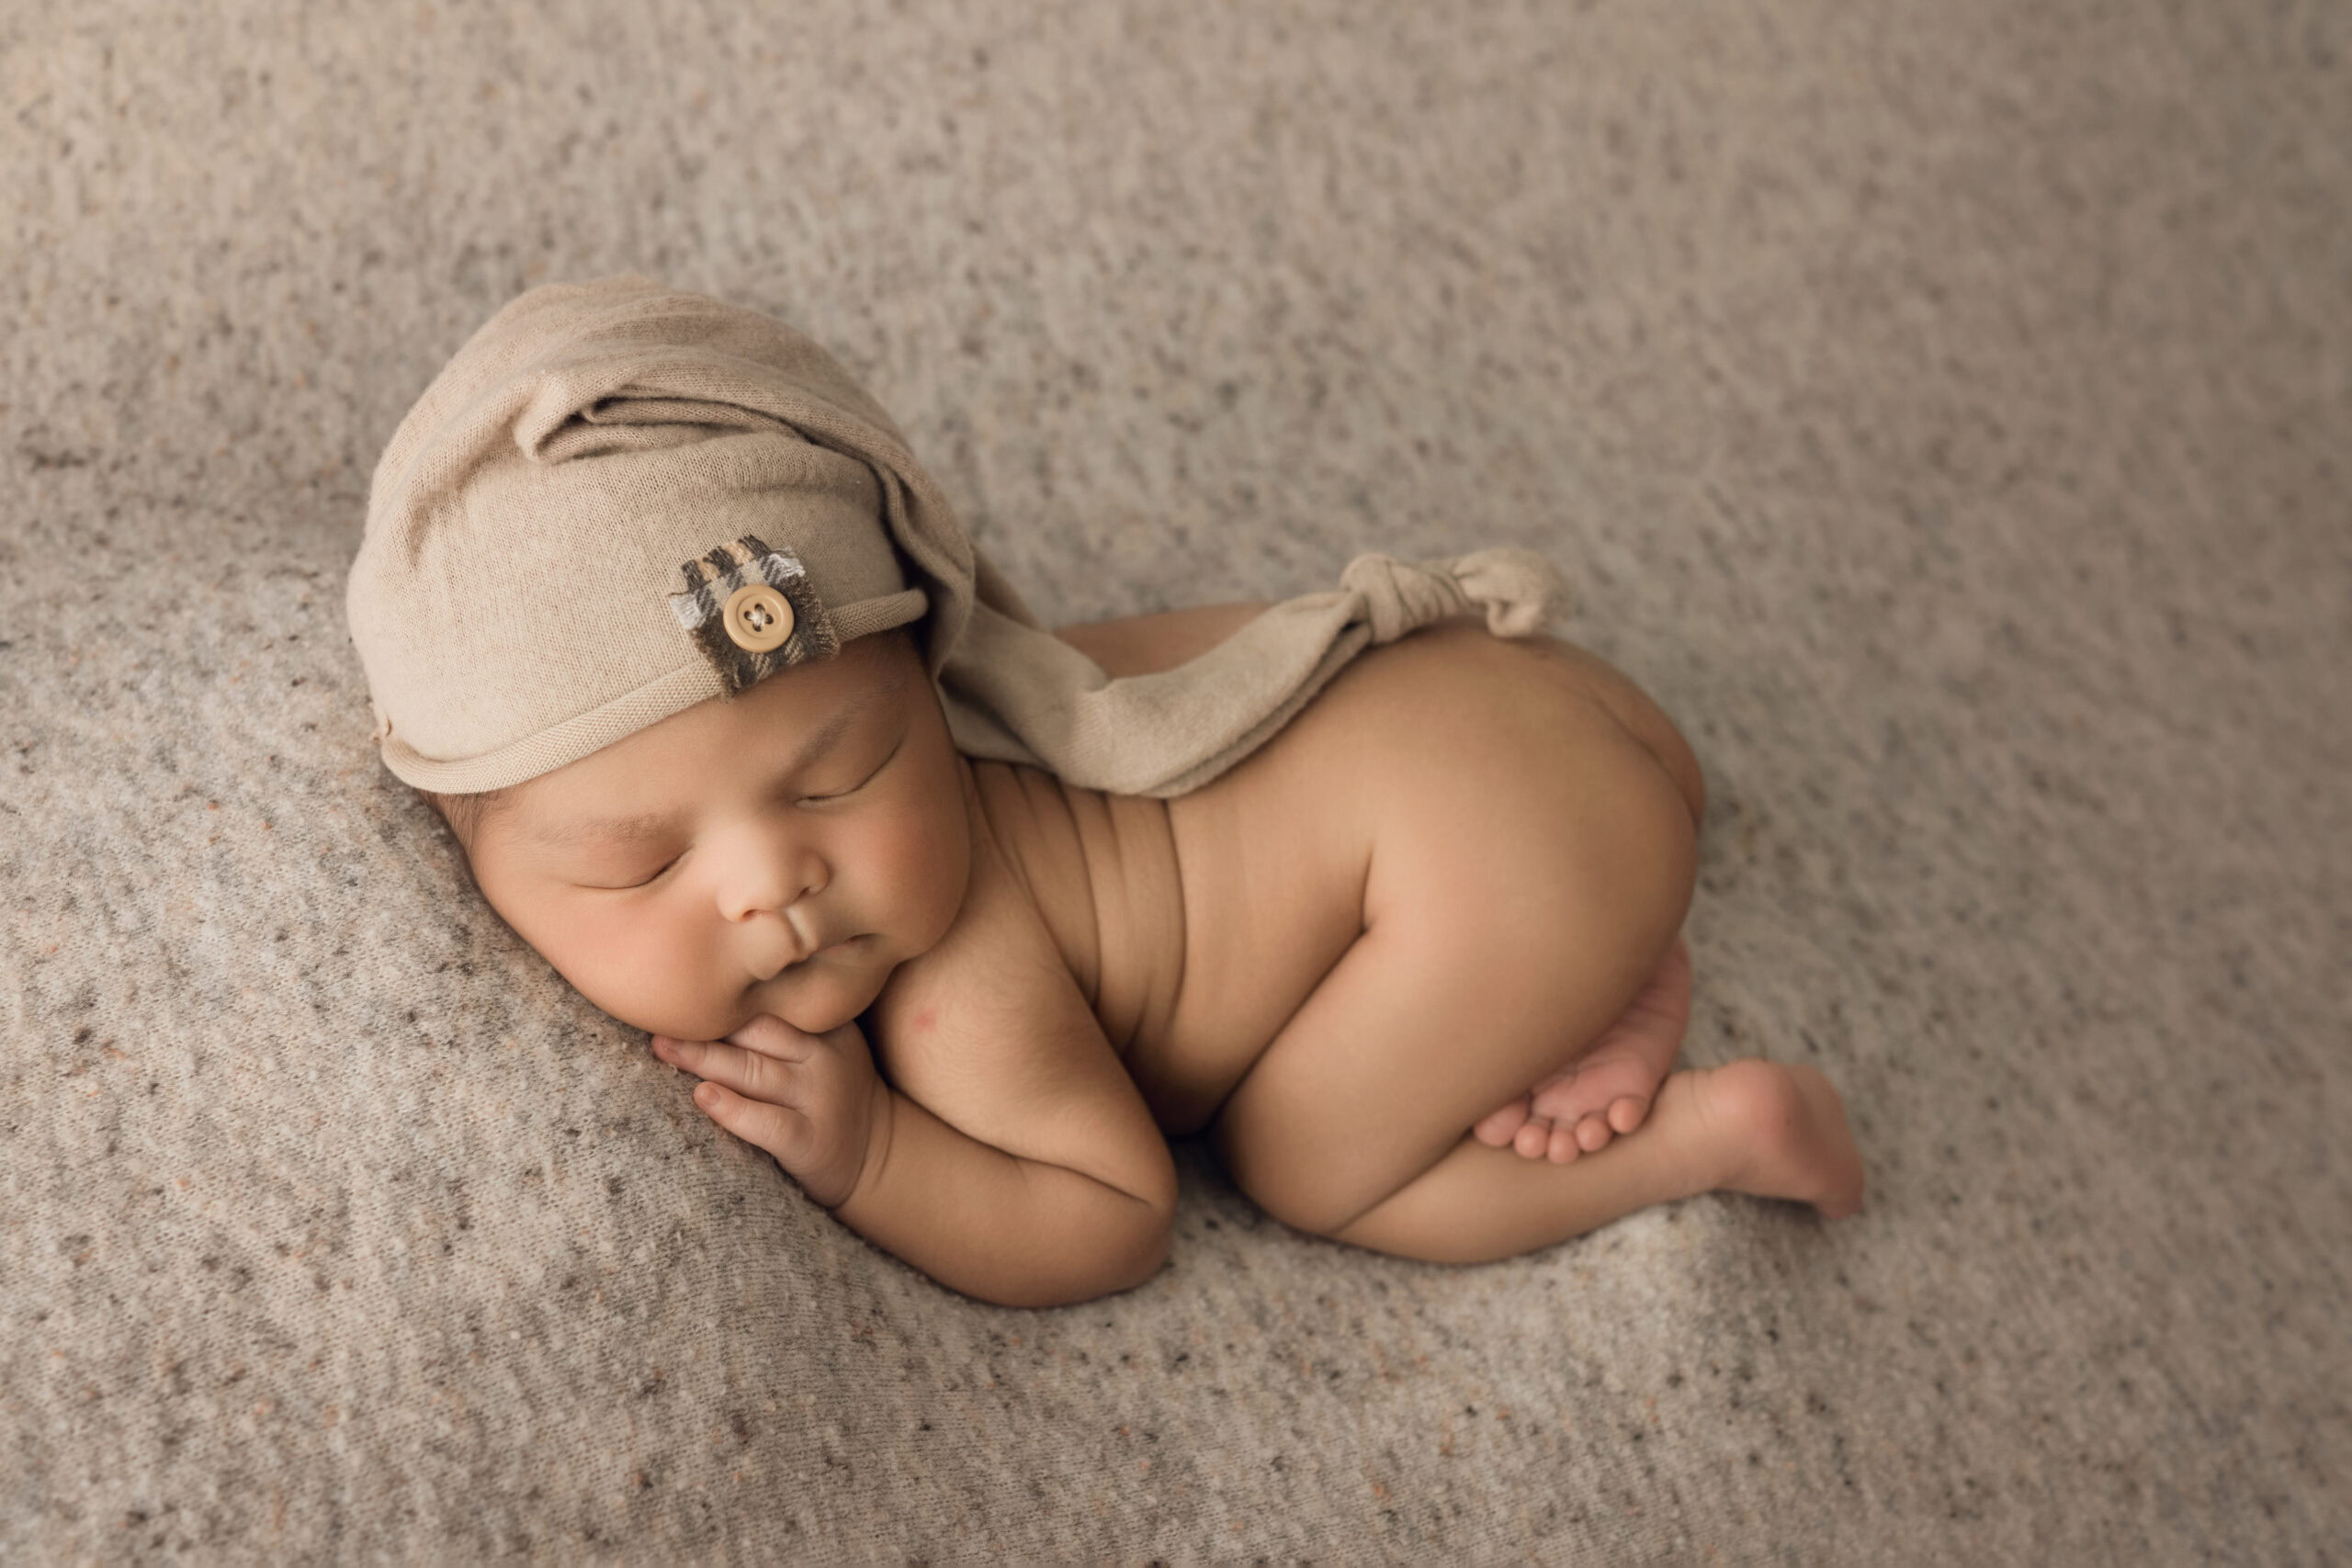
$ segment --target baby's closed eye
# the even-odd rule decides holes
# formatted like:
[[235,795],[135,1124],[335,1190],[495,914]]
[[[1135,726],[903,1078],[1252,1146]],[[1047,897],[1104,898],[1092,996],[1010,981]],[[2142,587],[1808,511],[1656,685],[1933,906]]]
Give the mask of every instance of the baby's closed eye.
[[[856,797],[876,783],[903,749],[905,737],[902,733],[883,757],[847,783],[827,782],[835,784],[829,789],[802,791],[793,797],[795,806],[817,806]],[[578,882],[578,886],[593,890],[619,892],[636,890],[654,885],[688,857],[683,852],[639,872],[633,868],[616,873],[616,881],[598,878]]]

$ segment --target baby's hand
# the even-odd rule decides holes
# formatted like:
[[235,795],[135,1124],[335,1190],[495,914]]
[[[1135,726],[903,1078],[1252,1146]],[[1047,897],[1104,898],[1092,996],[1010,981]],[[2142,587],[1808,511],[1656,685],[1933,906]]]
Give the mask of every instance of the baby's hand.
[[864,1168],[877,1095],[883,1093],[863,1033],[854,1021],[820,1036],[808,1033],[774,1016],[763,1014],[720,1042],[687,1042],[655,1034],[651,1043],[655,1055],[707,1080],[694,1090],[695,1104],[721,1127],[768,1152],[820,1204],[835,1209],[852,1195]]

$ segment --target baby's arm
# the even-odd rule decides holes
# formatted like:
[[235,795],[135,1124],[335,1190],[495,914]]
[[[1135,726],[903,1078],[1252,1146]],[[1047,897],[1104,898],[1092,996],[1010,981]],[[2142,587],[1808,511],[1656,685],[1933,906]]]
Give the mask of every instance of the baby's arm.
[[1034,1110],[1056,1121],[1060,1158],[1024,1156],[971,1135],[878,1079],[857,1023],[815,1037],[766,1014],[720,1043],[656,1041],[657,1055],[705,1077],[695,1101],[724,1129],[769,1152],[810,1194],[859,1233],[953,1289],[1004,1305],[1038,1306],[1085,1300],[1140,1284],[1165,1261],[1174,1196],[1172,1162],[1146,1114],[1147,1145],[1111,1106],[1075,1085],[1040,1098]]
[[1082,1300],[1141,1283],[1165,1260],[1176,1192],[1173,1163],[1162,1136],[994,838],[967,784],[973,850],[970,885],[955,925],[935,947],[899,968],[869,1013],[877,1054],[894,1086],[889,1147],[869,1158],[860,1190],[837,1211],[845,1222],[952,1287],[1005,1304],[1040,1305]]
[[725,1087],[697,1090],[697,1103],[726,1129],[765,1149],[846,1224],[950,1288],[1005,1305],[1045,1305],[1084,1300],[1142,1283],[1165,1259],[1177,1184],[1168,1147],[976,808],[970,889],[956,923],[933,949],[899,967],[865,1017],[895,1086],[879,1081],[855,1023],[815,1037],[765,1016],[721,1044],[660,1044],[663,1056]]
[[[1022,1074],[1034,1084],[1058,1077],[1025,1106],[1019,1122],[984,1140],[899,1089],[885,1089],[888,1117],[878,1123],[863,1178],[836,1213],[850,1226],[953,1289],[1004,1305],[1042,1306],[1087,1300],[1143,1283],[1167,1257],[1175,1191],[1173,1168],[1165,1145],[1137,1097],[1132,1119],[1118,1101],[1072,1075]],[[994,1100],[983,1093],[967,1105],[956,1095],[943,1100],[966,1123]],[[1022,1052],[1039,1059],[1052,1052]]]

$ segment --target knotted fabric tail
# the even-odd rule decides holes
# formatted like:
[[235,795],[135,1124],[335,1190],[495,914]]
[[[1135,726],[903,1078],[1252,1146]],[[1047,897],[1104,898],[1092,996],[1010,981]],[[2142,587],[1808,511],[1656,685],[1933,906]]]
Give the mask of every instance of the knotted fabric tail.
[[1540,630],[1563,609],[1566,590],[1555,568],[1541,555],[1522,549],[1498,547],[1442,560],[1409,564],[1378,553],[1354,558],[1342,573],[1342,588],[1363,596],[1361,617],[1370,627],[1370,642],[1380,645],[1445,616],[1483,611],[1490,634],[1521,637]]
[[951,731],[959,749],[975,757],[1039,766],[1077,785],[1119,794],[1168,797],[1197,789],[1248,756],[1273,734],[1357,653],[1447,616],[1480,613],[1494,636],[1524,637],[1541,630],[1566,609],[1566,588],[1553,563],[1530,550],[1500,547],[1419,563],[1372,553],[1358,557],[1343,571],[1340,589],[1280,602],[1209,651],[1167,671],[1113,679],[1082,653],[1039,626],[1018,602],[993,603],[987,567],[965,637],[938,677]]

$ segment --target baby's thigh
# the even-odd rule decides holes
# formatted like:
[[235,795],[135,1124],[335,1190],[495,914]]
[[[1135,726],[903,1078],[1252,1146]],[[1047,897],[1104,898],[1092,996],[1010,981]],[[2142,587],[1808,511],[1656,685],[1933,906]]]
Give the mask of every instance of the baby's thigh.
[[1325,784],[1364,793],[1374,824],[1362,897],[1361,931],[1283,1026],[1224,1104],[1216,1133],[1239,1183],[1277,1216],[1313,1230],[1337,1229],[1442,1156],[1476,1121],[1589,1043],[1630,1002],[1679,929],[1696,874],[1695,829],[1684,791],[1653,750],[1557,660],[1478,634],[1436,638],[1334,693],[1326,720],[1380,741],[1357,756],[1357,777]]

